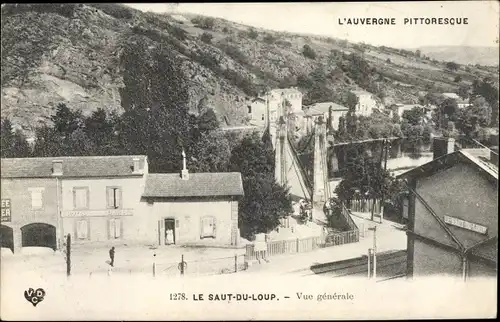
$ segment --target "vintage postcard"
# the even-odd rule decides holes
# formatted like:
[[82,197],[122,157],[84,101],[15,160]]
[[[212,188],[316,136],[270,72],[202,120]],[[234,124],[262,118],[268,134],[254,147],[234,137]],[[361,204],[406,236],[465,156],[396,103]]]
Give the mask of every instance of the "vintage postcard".
[[495,318],[497,314],[499,76],[499,5],[498,1],[388,2],[260,3],[138,3],[36,4],[6,3],[1,5],[1,210],[0,319],[7,320],[313,320]]

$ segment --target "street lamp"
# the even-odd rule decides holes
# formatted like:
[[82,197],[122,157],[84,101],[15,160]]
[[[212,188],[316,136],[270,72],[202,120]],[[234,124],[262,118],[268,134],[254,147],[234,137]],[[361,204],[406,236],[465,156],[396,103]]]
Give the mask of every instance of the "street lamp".
[[375,227],[371,227],[367,229],[373,231],[373,279],[376,279],[376,250],[377,252],[376,243],[376,232],[377,226],[373,226]]

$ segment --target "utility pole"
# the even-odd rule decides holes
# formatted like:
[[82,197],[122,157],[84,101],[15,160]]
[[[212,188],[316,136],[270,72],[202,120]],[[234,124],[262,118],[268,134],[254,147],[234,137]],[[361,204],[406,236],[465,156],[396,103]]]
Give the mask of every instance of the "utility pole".
[[368,228],[368,230],[372,230],[373,232],[373,278],[375,281],[376,277],[376,254],[377,250],[376,245],[376,232],[377,226],[375,226],[371,228]]

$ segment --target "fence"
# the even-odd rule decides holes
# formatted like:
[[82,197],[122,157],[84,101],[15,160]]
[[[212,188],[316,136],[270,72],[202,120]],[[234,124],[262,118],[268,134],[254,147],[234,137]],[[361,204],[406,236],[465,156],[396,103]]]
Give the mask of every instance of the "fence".
[[354,231],[358,230],[358,228],[351,216],[350,210],[346,207],[344,203],[342,203],[342,209],[341,213],[345,220],[348,226],[349,226],[349,230]]
[[[369,212],[371,213],[374,203],[373,199],[369,199],[361,198],[359,199],[353,199],[351,200],[349,205],[350,211],[355,212]],[[374,213],[379,214],[380,214],[381,210],[381,206],[380,199],[376,199],[375,204]]]
[[[267,256],[273,256],[287,254],[292,254],[309,252],[321,248],[340,245],[357,242],[359,241],[359,229],[342,232],[332,232],[325,236],[310,237],[301,239],[300,238],[289,240],[271,241],[267,243]],[[254,245],[247,245],[246,248],[245,261],[256,260],[256,253],[254,250]]]

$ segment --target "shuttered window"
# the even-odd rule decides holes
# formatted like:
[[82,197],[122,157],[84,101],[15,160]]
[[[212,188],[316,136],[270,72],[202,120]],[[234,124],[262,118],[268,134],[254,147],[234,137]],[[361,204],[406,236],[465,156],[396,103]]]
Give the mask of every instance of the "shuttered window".
[[210,237],[211,238],[215,238],[216,236],[216,218],[211,216],[201,217],[201,229],[200,238],[206,238]]
[[35,190],[31,192],[31,199],[32,209],[42,209],[43,207],[43,194],[41,190]]
[[118,187],[108,187],[106,188],[107,202],[107,208],[110,209],[116,209],[121,208],[121,199],[122,201],[121,194],[121,189]]
[[88,233],[89,229],[88,225],[88,221],[84,220],[80,220],[76,222],[76,235],[78,239],[83,240],[88,239]]
[[74,209],[88,209],[89,193],[88,187],[74,187],[73,189],[73,193]]
[[121,220],[119,219],[110,219],[109,222],[109,239],[117,239],[121,238],[122,224]]

